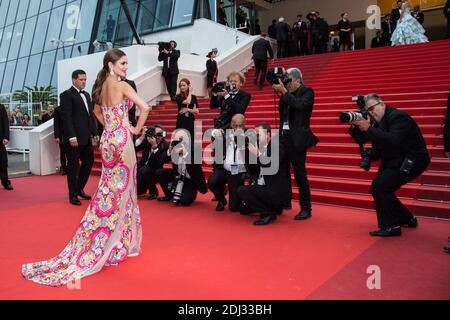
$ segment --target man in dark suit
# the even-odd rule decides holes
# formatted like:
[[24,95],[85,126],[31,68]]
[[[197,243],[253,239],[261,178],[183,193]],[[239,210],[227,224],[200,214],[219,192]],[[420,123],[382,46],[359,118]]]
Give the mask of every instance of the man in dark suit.
[[177,43],[174,40],[170,41],[170,46],[169,50],[165,49],[161,50],[158,57],[158,61],[163,61],[163,68],[162,73],[166,83],[167,90],[169,94],[172,101],[175,101],[176,99],[177,82],[179,71],[178,64],[178,60],[180,56],[180,51],[175,49],[177,47]]
[[217,14],[217,22],[221,24],[226,26],[228,25],[226,12],[225,11],[223,7],[224,5],[223,1],[221,1],[218,3]]
[[449,39],[450,37],[450,0],[447,0],[447,1],[444,7],[443,12],[447,20],[447,31],[446,38]]
[[306,55],[308,51],[307,49],[308,27],[306,21],[303,20],[303,16],[301,14],[297,15],[297,22],[294,24],[293,29],[297,47],[297,55]]
[[64,128],[62,115],[61,106],[60,106],[55,109],[53,114],[54,124],[54,134],[55,142],[59,145],[60,151],[60,162],[61,166],[60,168],[60,172],[63,176],[67,174],[67,161],[66,148],[64,144]]
[[268,28],[268,30],[267,32],[269,37],[275,40],[276,40],[277,36],[276,28],[277,20],[273,18],[272,23]]
[[7,155],[6,146],[9,142],[10,136],[9,125],[9,121],[6,109],[3,104],[0,104],[0,176],[1,182],[5,190],[14,190],[8,177],[8,173],[7,169],[8,165],[8,160]]
[[266,39],[266,35],[262,33],[262,37],[253,43],[252,50],[253,58],[255,65],[255,75],[254,84],[256,85],[258,82],[258,78],[261,73],[258,86],[261,90],[262,89],[266,77],[268,61],[268,54],[271,60],[274,57],[272,48],[269,41]]
[[391,23],[392,21],[393,27],[392,32],[396,29],[397,23],[401,16],[401,12],[402,2],[401,0],[398,0],[396,4],[397,6],[396,8],[392,9],[390,17]]
[[68,174],[69,200],[72,205],[82,205],[77,196],[87,200],[92,198],[84,192],[84,188],[88,180],[94,161],[94,154],[93,150],[92,137],[98,142],[99,140],[96,121],[94,117],[92,100],[89,94],[84,90],[86,86],[86,73],[81,70],[75,70],[72,75],[73,86],[60,95],[60,100],[64,130],[63,141],[65,145],[68,162]]
[[371,46],[371,48],[375,48],[382,47],[386,46],[385,40],[382,36],[381,31],[377,31],[376,33],[376,37],[372,39]]
[[172,169],[164,168],[158,169],[155,174],[158,181],[166,196],[157,199],[162,202],[173,201],[175,195],[172,191],[177,187],[179,181],[176,176],[183,177],[184,182],[180,198],[177,204],[184,206],[189,206],[195,201],[198,193],[206,194],[208,190],[203,170],[201,164],[194,163],[194,155],[189,136],[187,132],[183,130],[178,130],[172,137],[171,143],[167,152],[166,162],[170,161],[172,155],[173,167]]
[[319,39],[320,53],[323,53],[328,52],[328,45],[330,32],[330,28],[329,25],[326,20],[320,17],[320,12],[316,12],[317,21],[319,25],[320,34]]
[[389,46],[391,45],[391,41],[390,41],[394,28],[393,24],[389,15],[388,15],[384,17],[382,22],[381,25],[383,32],[383,34],[382,35],[387,46]]
[[[295,217],[296,220],[304,220],[310,218],[312,210],[311,201],[311,195],[306,169],[306,164],[307,150],[317,144],[318,140],[311,131],[310,126],[310,120],[314,103],[314,90],[303,83],[301,71],[295,67],[287,70],[290,81],[286,86],[282,83],[273,86],[274,90],[281,95],[279,108],[280,114],[280,138],[281,144],[286,153],[288,164],[286,170],[290,171],[290,165],[293,166],[295,179],[300,191],[300,201],[301,211]],[[289,207],[289,203],[285,203],[286,207]]]
[[276,25],[276,31],[277,47],[278,45],[277,52],[277,58],[283,58],[288,56],[288,50],[289,30],[289,26],[285,21],[283,17],[280,17],[277,24]]
[[[369,114],[371,119],[353,122],[361,131],[365,132],[365,140],[372,143],[373,160],[381,160],[381,165],[375,178],[372,183],[371,192],[373,196],[378,219],[379,230],[371,232],[370,235],[384,237],[401,235],[401,226],[406,225],[413,228],[417,227],[418,223],[416,218],[400,201],[395,194],[401,187],[419,177],[426,169],[430,162],[429,156],[424,138],[417,124],[406,112],[387,106],[377,94],[369,94],[365,100],[365,107]],[[375,123],[371,126],[371,120]]]
[[420,6],[418,5],[417,4],[414,8],[414,11],[411,13],[414,18],[421,24],[425,23],[424,22],[424,13],[420,10]]
[[235,114],[244,114],[250,102],[251,96],[250,94],[240,89],[245,81],[245,77],[241,72],[232,71],[227,78],[228,82],[232,87],[231,91],[229,92],[225,90],[216,94],[214,94],[210,102],[210,109],[220,108],[220,116],[215,119],[215,127],[225,129],[230,128],[231,120]]
[[156,125],[144,130],[142,136],[137,139],[135,143],[136,145],[136,151],[143,151],[142,156],[137,165],[137,189],[138,195],[146,194],[147,190],[150,192],[148,200],[152,200],[156,199],[158,195],[158,191],[156,187],[157,181],[155,173],[157,170],[162,168],[166,159],[169,146],[165,139],[164,129],[160,125]]
[[[266,123],[256,124],[255,129],[257,136],[258,144],[249,143],[249,152],[258,159],[258,163],[249,165],[251,175],[253,176],[253,184],[249,186],[240,186],[237,191],[238,196],[241,200],[241,214],[248,214],[256,212],[260,214],[260,219],[254,222],[255,225],[266,225],[276,220],[277,216],[282,213],[284,203],[289,193],[287,189],[288,187],[286,171],[282,170],[286,165],[285,163],[286,159],[283,151],[280,146],[272,148],[272,135],[270,125]],[[275,163],[274,159],[278,160],[278,167]],[[277,135],[274,141],[279,141]],[[272,153],[278,149],[278,154]]]

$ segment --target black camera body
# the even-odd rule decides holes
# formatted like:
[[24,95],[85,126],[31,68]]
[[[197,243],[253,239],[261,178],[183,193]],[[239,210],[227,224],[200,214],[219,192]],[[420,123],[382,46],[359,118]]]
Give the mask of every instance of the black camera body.
[[145,134],[146,139],[147,138],[160,137],[165,137],[165,133],[164,131],[162,132],[156,133],[156,127],[152,126],[148,128]]
[[221,81],[223,82],[217,82],[214,86],[213,85],[212,92],[216,94],[221,92],[224,90],[226,90],[228,92],[234,91],[236,89],[236,85],[225,81]]
[[271,85],[278,84],[279,84],[280,80],[283,85],[286,86],[292,81],[289,77],[285,69],[281,67],[274,67],[267,72],[266,79]]
[[158,49],[160,52],[164,50],[170,51],[171,50],[171,46],[170,42],[158,42],[158,47],[159,47]]

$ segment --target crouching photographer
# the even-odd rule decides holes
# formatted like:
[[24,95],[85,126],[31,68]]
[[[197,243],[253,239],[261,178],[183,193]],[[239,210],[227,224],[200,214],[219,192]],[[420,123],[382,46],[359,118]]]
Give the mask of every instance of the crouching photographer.
[[186,130],[182,129],[174,132],[171,143],[166,155],[167,157],[171,157],[173,165],[172,169],[163,168],[156,171],[156,177],[164,192],[165,196],[157,199],[163,202],[172,201],[174,205],[188,206],[192,204],[196,199],[198,191],[204,195],[207,191],[207,186],[201,164],[194,164],[193,148],[191,148],[190,135]]
[[358,166],[366,171],[370,171],[373,154],[372,149],[364,147],[365,139],[365,133],[359,129],[356,125],[352,124],[352,122],[359,120],[365,119],[369,119],[369,115],[365,107],[365,96],[353,96],[351,101],[355,101],[358,107],[358,111],[342,112],[340,114],[340,123],[351,123],[351,125],[349,129],[349,133],[358,145],[362,159]]
[[162,127],[158,125],[155,125],[143,130],[143,134],[135,141],[136,151],[143,151],[142,156],[137,165],[137,189],[138,195],[142,195],[149,191],[149,195],[148,200],[153,200],[157,198],[158,194],[158,190],[156,186],[157,182],[156,176],[155,174],[157,170],[162,168],[165,162],[169,146],[165,139],[166,133]]
[[227,82],[219,82],[212,88],[213,96],[210,102],[210,108],[213,109],[220,108],[220,116],[214,119],[214,126],[218,129],[230,129],[231,120],[235,114],[240,114],[244,115],[247,108],[250,102],[251,96],[250,94],[242,90],[241,87],[245,82],[245,78],[243,74],[239,72],[231,72],[227,78]]
[[365,108],[374,124],[371,125],[371,119],[361,119],[353,122],[365,135],[365,140],[372,142],[373,152],[373,160],[381,160],[381,165],[375,178],[372,183],[371,192],[374,199],[377,214],[379,230],[370,232],[371,236],[387,237],[392,236],[401,236],[401,225],[415,228],[418,224],[417,219],[400,201],[395,194],[401,187],[419,177],[426,169],[430,162],[429,156],[423,136],[417,124],[406,112],[387,106],[377,94],[369,94],[365,99]]

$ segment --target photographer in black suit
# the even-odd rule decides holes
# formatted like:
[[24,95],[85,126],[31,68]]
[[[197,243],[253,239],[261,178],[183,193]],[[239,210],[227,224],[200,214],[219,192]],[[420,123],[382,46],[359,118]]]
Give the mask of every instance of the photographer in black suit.
[[145,194],[149,190],[149,195],[148,200],[152,200],[156,199],[158,195],[158,191],[156,187],[157,181],[155,173],[157,170],[162,168],[165,162],[169,145],[165,139],[165,131],[161,126],[157,125],[143,129],[143,134],[135,141],[136,151],[143,151],[142,156],[137,165],[137,189],[138,195]]
[[9,119],[7,114],[6,109],[3,104],[0,104],[0,176],[1,182],[5,190],[14,190],[8,177],[8,173],[7,169],[8,165],[8,160],[7,155],[6,146],[9,142],[10,137],[9,124]]
[[[173,165],[172,169],[163,168],[156,171],[155,175],[163,190],[165,195],[164,197],[159,197],[158,201],[164,202],[171,201],[176,205],[189,206],[196,200],[198,192],[204,194],[208,191],[204,174],[201,164],[194,163],[194,158],[193,147],[191,147],[190,135],[186,130],[182,129],[174,132],[166,157],[166,163],[172,159]],[[182,181],[182,186],[181,190],[177,189],[180,185],[180,181]]]
[[[285,85],[280,79],[278,84],[273,85],[274,90],[281,95],[279,107],[280,117],[280,138],[281,144],[286,153],[288,164],[286,170],[290,171],[290,165],[292,165],[296,182],[299,188],[301,212],[295,216],[295,220],[304,220],[310,218],[312,209],[311,202],[310,188],[307,176],[306,165],[307,150],[317,144],[318,140],[311,131],[310,126],[310,120],[314,103],[314,90],[303,83],[301,71],[296,68],[287,69],[288,81]],[[289,207],[288,203],[284,204]],[[287,183],[290,183],[290,178]]]
[[276,147],[271,141],[279,142],[277,135],[272,140],[271,126],[266,123],[262,123],[255,126],[258,142],[256,145],[249,141],[249,152],[259,160],[256,165],[249,165],[250,172],[253,177],[253,184],[249,186],[242,186],[238,188],[237,193],[242,202],[241,209],[241,214],[248,214],[256,212],[260,214],[260,219],[254,222],[255,225],[266,225],[276,220],[277,216],[282,213],[284,203],[289,195],[286,173],[283,169],[286,165],[286,158],[281,146]]
[[[251,58],[254,60],[255,68],[255,75],[254,84],[257,85],[257,82],[259,88],[262,89],[266,77],[268,61],[268,54],[271,60],[274,56],[273,51],[269,41],[266,39],[266,35],[262,33],[262,37],[253,43],[252,50],[253,57]],[[259,77],[259,84],[258,82],[258,78],[261,73],[260,79]]]
[[228,75],[227,80],[230,87],[228,92],[225,88],[219,92],[213,92],[213,96],[210,102],[210,109],[220,108],[220,116],[215,119],[215,128],[227,129],[230,128],[231,120],[235,114],[240,114],[244,115],[247,108],[250,102],[251,97],[250,94],[240,89],[245,81],[245,76],[239,72],[233,71]]
[[169,48],[160,48],[160,52],[158,57],[158,61],[163,61],[163,68],[162,73],[166,83],[167,90],[169,94],[172,101],[175,101],[178,79],[179,70],[178,65],[178,60],[180,57],[180,51],[175,49],[177,47],[177,43],[171,39]]
[[84,192],[84,188],[88,180],[94,161],[94,154],[93,150],[92,137],[98,142],[99,138],[97,131],[97,124],[93,112],[93,105],[90,95],[85,90],[87,78],[85,72],[81,70],[75,70],[72,75],[73,86],[69,89],[60,94],[60,100],[64,130],[63,142],[65,145],[68,162],[68,174],[69,200],[72,205],[82,205],[77,196],[90,201],[91,197]]
[[67,160],[66,149],[64,143],[64,126],[63,124],[61,106],[60,106],[56,108],[55,109],[53,114],[54,124],[54,134],[55,142],[59,145],[60,151],[60,172],[63,176],[67,174]]
[[401,0],[398,0],[396,4],[397,6],[396,8],[392,9],[390,17],[390,19],[393,25],[393,29],[392,32],[396,29],[397,23],[401,16],[401,12],[402,2]]
[[373,160],[381,160],[382,163],[375,178],[372,183],[371,192],[373,196],[377,213],[379,230],[370,233],[371,236],[379,236],[384,237],[401,235],[401,225],[407,225],[414,228],[418,225],[417,219],[400,201],[395,194],[401,187],[419,177],[425,170],[430,162],[430,160],[425,141],[417,124],[406,112],[387,106],[377,94],[369,94],[365,99],[366,109],[370,117],[376,124],[371,127],[369,118],[353,122],[361,131],[366,132],[365,139],[372,142]]

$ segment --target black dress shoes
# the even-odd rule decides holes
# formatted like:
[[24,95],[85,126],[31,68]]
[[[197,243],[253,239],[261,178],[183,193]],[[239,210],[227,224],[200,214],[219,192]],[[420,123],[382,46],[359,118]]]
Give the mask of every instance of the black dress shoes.
[[220,212],[224,211],[226,204],[227,206],[227,202],[226,200],[224,201],[218,201],[218,203],[215,210],[218,212]]
[[302,209],[300,213],[296,215],[294,219],[297,220],[305,220],[312,217],[312,215],[311,210],[306,209]]
[[397,228],[381,229],[376,231],[370,232],[371,237],[372,236],[385,237],[397,236],[401,236],[402,235],[401,228],[399,227],[395,227]]
[[450,253],[450,246],[444,246],[444,251],[448,253]]
[[217,202],[218,201],[216,197],[214,197],[210,200],[213,202]]
[[264,216],[260,219],[254,222],[254,225],[261,226],[261,225],[265,225],[269,224],[277,219],[276,215],[267,215],[265,216]]
[[404,225],[409,227],[410,228],[417,228],[418,226],[418,221],[416,217],[414,216],[411,220],[403,224]]
[[157,195],[155,194],[150,194],[147,198],[147,200],[153,200],[157,199]]
[[14,189],[9,181],[8,183],[7,183],[3,186],[5,190],[14,190]]
[[292,204],[291,203],[287,203],[282,205],[284,206],[282,208],[287,210],[291,210],[292,208]]
[[87,200],[91,200],[91,196],[87,195],[83,190],[80,190],[79,194],[78,192],[78,196],[82,198],[83,199]]
[[70,196],[69,199],[69,201],[72,205],[81,206],[81,203],[79,199],[75,196]]
[[172,199],[171,197],[163,196],[165,197],[161,197],[157,198],[158,201],[163,202],[168,202],[172,200]]

